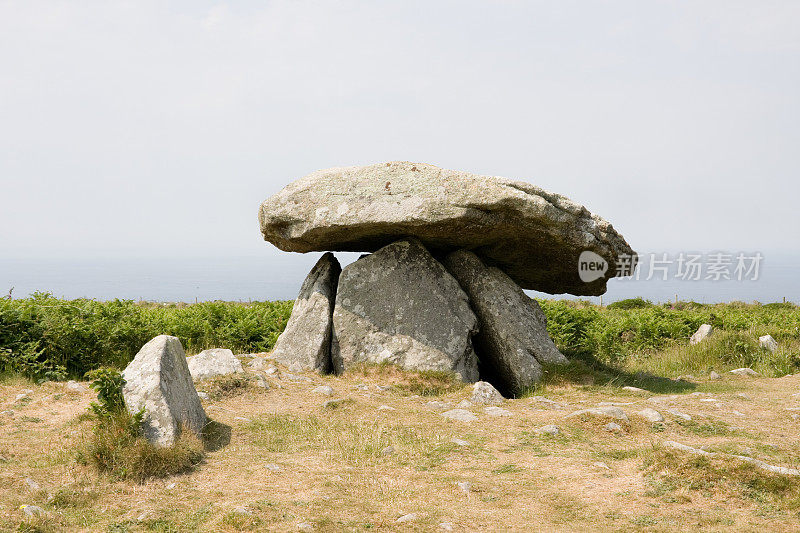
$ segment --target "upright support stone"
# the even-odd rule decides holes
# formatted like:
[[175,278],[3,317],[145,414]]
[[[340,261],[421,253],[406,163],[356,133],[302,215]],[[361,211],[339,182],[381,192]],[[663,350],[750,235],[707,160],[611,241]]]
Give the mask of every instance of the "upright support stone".
[[193,383],[188,367],[184,350],[179,340],[174,336],[161,335],[156,337],[143,346],[123,373],[124,380],[123,395],[128,411],[134,414],[144,410],[143,429],[146,438],[154,444],[161,446],[173,445],[183,429],[187,429],[199,435],[206,423],[207,418]]
[[477,320],[469,305],[467,296],[456,281],[418,240],[399,240],[343,268],[339,281],[333,318],[332,360],[337,373],[361,362],[380,363],[386,361],[408,369],[453,371],[466,381],[474,381],[478,378],[477,363],[471,340],[477,329]]
[[490,381],[495,380],[500,388],[515,394],[539,381],[541,377],[541,365],[547,363],[564,364],[568,361],[557,349],[546,330],[546,318],[537,302],[526,295],[523,290],[507,275],[496,267],[486,267],[474,253],[463,249],[445,256],[444,265],[457,280],[469,296],[472,307],[478,317],[480,329],[474,340],[480,361],[481,373],[485,371]]
[[287,366],[296,365],[305,370],[315,370],[327,373],[331,368],[331,357],[330,352],[332,320],[337,285],[342,268],[332,253],[328,252],[323,255],[312,269],[304,281],[293,308],[292,313],[285,329],[278,339],[274,348],[273,355],[277,361]]

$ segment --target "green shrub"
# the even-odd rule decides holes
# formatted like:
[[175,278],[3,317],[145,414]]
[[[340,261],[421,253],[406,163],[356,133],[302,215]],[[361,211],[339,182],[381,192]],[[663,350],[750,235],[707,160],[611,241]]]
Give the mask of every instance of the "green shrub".
[[610,309],[637,309],[651,307],[654,305],[651,301],[642,299],[641,297],[635,297],[637,298],[626,299],[611,303],[607,307]]

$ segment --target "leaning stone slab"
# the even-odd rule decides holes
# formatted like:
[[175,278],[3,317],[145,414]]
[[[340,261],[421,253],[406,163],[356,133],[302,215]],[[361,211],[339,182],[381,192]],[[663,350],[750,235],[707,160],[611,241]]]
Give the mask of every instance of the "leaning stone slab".
[[187,358],[188,367],[191,375],[194,380],[200,380],[222,375],[245,372],[239,359],[235,357],[231,350],[222,348],[212,348],[205,350],[194,356]]
[[695,333],[691,336],[690,341],[690,345],[695,345],[701,342],[711,335],[713,328],[710,324],[702,324]]
[[531,298],[504,272],[494,267],[486,267],[474,253],[466,250],[459,250],[448,255],[442,262],[469,296],[471,305],[479,319],[479,330],[474,339],[482,370],[494,377],[501,388],[514,394],[534,385],[541,379],[541,364],[567,364],[567,358],[560,353],[547,333],[545,316],[537,302]]
[[182,345],[175,336],[159,335],[143,346],[132,361],[123,372],[124,383],[123,394],[128,411],[135,414],[144,409],[143,429],[145,437],[151,442],[160,446],[171,446],[184,428],[199,434],[206,423],[207,419],[191,377]]
[[389,362],[410,370],[430,370],[455,372],[465,381],[475,381],[478,376],[477,361],[471,339],[477,329],[477,319],[469,305],[467,296],[456,281],[418,240],[399,241],[361,258],[343,269],[339,280],[333,317],[332,358],[334,368],[338,373],[356,364]]
[[[374,251],[401,238],[416,237],[431,249],[447,252],[462,249],[472,250],[488,264],[501,268],[522,287],[552,293],[570,293],[578,295],[598,295],[605,292],[607,279],[624,273],[624,257],[636,262],[636,254],[609,223],[573,201],[525,182],[444,169],[432,165],[407,162],[390,162],[365,166],[332,168],[315,172],[290,184],[262,203],[259,216],[262,233],[265,239],[284,251]],[[578,265],[583,251],[593,252],[608,263],[597,279],[581,281]]]
[[334,307],[336,288],[341,270],[338,260],[330,253],[326,253],[318,261],[304,280],[299,294],[294,304],[287,326],[276,342],[273,353],[275,360],[287,366],[301,370],[314,370],[327,373],[331,368],[330,346],[331,340],[332,316]]

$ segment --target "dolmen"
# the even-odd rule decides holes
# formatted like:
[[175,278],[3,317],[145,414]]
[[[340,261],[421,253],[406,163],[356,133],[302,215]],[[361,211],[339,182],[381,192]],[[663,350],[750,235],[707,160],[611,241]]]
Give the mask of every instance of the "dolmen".
[[[325,372],[342,372],[357,364],[388,362],[407,369],[455,372],[465,382],[488,381],[506,394],[515,395],[541,380],[542,365],[567,363],[547,333],[545,316],[537,302],[525,294],[524,288],[553,294],[602,295],[609,279],[636,265],[636,253],[608,222],[566,198],[524,182],[443,169],[432,165],[406,162],[392,162],[373,165],[324,169],[295,181],[261,204],[259,218],[263,238],[285,252],[325,252],[303,283],[286,328],[274,347],[274,359],[287,365]],[[333,251],[369,252],[342,269]],[[582,275],[578,264],[588,255],[599,268],[589,276]]]

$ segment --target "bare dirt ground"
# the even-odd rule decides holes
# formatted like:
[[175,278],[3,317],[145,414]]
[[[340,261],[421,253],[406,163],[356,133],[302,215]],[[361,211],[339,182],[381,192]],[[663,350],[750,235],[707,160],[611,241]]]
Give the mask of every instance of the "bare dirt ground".
[[[471,422],[452,421],[441,414],[471,396],[469,385],[434,396],[416,396],[407,375],[392,369],[341,376],[293,375],[284,370],[267,377],[271,388],[243,387],[203,401],[209,417],[232,428],[229,444],[208,454],[193,472],[143,483],[116,480],[75,459],[94,423],[85,414],[95,394],[89,389],[70,391],[64,383],[31,384],[20,380],[0,384],[0,531],[103,531],[551,531],[800,531],[800,503],[785,500],[796,497],[790,477],[759,473],[778,485],[728,485],[724,473],[756,468],[731,455],[751,456],[773,465],[798,468],[800,461],[800,375],[771,379],[725,375],[721,381],[699,381],[668,396],[607,386],[571,384],[546,387],[536,395],[504,402],[505,416],[490,416],[481,404],[464,407],[478,418]],[[621,421],[597,415],[568,416],[571,412],[603,405],[603,401],[618,405],[630,419]],[[705,464],[685,452],[665,452],[665,440],[721,453]],[[636,414],[645,407],[657,410],[665,421],[653,423]],[[41,506],[43,518],[26,519],[21,505]],[[666,456],[682,464],[686,477],[671,475]],[[559,427],[556,435],[536,433],[548,423]],[[330,397],[312,389],[329,384],[335,391]],[[608,422],[619,423],[621,432],[603,429]]]

